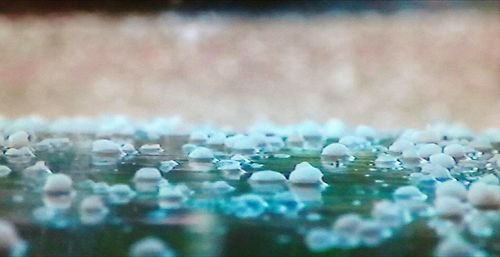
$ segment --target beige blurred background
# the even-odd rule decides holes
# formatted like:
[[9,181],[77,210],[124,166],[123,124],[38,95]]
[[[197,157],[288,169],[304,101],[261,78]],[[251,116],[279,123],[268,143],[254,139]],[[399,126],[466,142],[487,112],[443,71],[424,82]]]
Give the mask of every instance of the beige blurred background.
[[36,114],[51,118],[70,115],[126,114],[135,117],[148,117],[178,115],[191,122],[210,122],[241,127],[260,120],[288,123],[309,119],[324,121],[334,116],[352,124],[370,124],[381,128],[419,126],[436,121],[458,121],[474,128],[500,127],[500,16],[498,12],[456,10],[432,12],[400,12],[386,15],[365,13],[350,15],[320,15],[307,18],[294,16],[272,17],[223,16],[215,15],[183,16],[173,13],[149,15],[126,15],[112,16],[79,13],[44,16],[0,16],[0,114],[7,117]]

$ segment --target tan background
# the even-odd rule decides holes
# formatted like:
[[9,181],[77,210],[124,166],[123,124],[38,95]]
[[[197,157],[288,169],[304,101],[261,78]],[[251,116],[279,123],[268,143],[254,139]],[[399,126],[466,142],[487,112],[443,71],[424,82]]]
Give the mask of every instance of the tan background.
[[198,122],[206,121],[243,126],[257,120],[266,119],[279,122],[296,122],[308,118],[323,121],[331,117],[338,117],[352,124],[368,124],[385,128],[393,126],[422,126],[437,119],[463,122],[475,128],[500,127],[500,16],[498,12],[463,11],[400,13],[390,15],[362,14],[351,16],[336,16],[261,18],[223,17],[212,15],[185,17],[174,14],[147,16],[105,16],[86,14],[66,14],[62,16],[18,17],[0,16],[0,114],[9,117],[36,113],[49,117],[65,115],[96,115],[106,113],[123,113],[138,117],[149,117],[161,115],[180,115],[189,121]]

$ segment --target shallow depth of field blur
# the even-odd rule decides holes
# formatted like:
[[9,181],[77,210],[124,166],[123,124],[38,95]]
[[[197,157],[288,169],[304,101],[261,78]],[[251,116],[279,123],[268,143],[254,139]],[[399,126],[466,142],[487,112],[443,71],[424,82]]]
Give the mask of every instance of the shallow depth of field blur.
[[272,15],[244,15],[210,12],[187,14],[171,12],[103,14],[98,12],[58,12],[47,15],[31,14],[0,14],[0,114],[7,117],[35,114],[50,118],[73,115],[97,115],[118,113],[140,118],[177,115],[190,122],[209,122],[242,127],[260,120],[290,123],[308,119],[323,121],[335,116],[351,124],[366,124],[382,128],[420,126],[437,121],[457,121],[477,129],[500,126],[500,17],[497,5],[491,4],[486,8],[428,8],[389,12],[367,11],[302,16],[296,13]]

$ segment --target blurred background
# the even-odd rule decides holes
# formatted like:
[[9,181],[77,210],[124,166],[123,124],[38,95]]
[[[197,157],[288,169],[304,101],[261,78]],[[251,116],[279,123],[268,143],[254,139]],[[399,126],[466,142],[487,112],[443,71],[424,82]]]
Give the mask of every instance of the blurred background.
[[264,120],[282,123],[291,123],[311,119],[322,122],[334,117],[342,119],[350,124],[366,124],[381,128],[421,126],[438,121],[456,121],[477,129],[500,126],[500,1],[275,1],[188,1],[184,0],[160,1],[106,0],[94,1],[20,0],[16,1],[0,1],[0,114],[8,118],[34,114],[50,118],[79,115],[125,114],[139,118],[176,115],[192,123],[207,122],[242,127]]

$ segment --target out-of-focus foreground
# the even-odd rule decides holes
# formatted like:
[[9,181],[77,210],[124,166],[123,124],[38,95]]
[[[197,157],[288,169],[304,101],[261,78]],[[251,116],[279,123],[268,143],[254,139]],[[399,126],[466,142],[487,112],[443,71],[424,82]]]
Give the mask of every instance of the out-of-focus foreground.
[[460,121],[474,128],[500,127],[500,17],[497,12],[457,11],[442,12],[411,12],[386,15],[372,14],[302,17],[287,17],[181,16],[176,14],[107,16],[92,14],[68,14],[57,16],[0,16],[0,108],[2,115],[11,117],[32,114],[54,117],[65,115],[99,115],[105,113],[123,113],[139,117],[180,115],[188,121],[199,122],[207,121],[242,126],[263,119],[281,122],[294,122],[304,119],[326,120],[330,117],[340,118],[350,123],[362,123],[382,127],[421,126],[436,120]]

